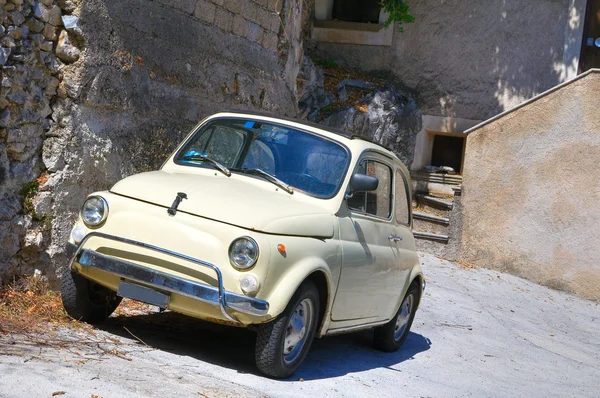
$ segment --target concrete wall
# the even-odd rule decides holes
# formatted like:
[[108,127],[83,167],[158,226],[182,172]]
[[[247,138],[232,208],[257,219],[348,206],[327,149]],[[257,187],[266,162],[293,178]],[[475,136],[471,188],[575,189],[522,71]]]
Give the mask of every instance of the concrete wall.
[[462,203],[462,235],[460,239],[460,258],[468,262],[509,272],[557,289],[568,291],[589,299],[600,300],[600,181],[598,169],[600,162],[600,114],[599,110],[600,71],[596,70],[581,77],[546,95],[472,131],[467,140]]
[[[299,27],[282,27],[302,11],[297,0],[280,1],[276,0],[239,1],[235,0],[55,0],[64,13],[79,18],[79,29],[66,30],[59,26],[56,32],[67,45],[65,51],[74,56],[61,62],[52,57],[39,67],[43,73],[34,72],[37,80],[28,77],[25,98],[37,97],[36,105],[1,121],[7,132],[21,132],[26,143],[17,145],[12,142],[16,133],[0,132],[0,277],[32,272],[33,268],[39,268],[53,277],[68,262],[63,249],[72,224],[86,195],[91,192],[108,188],[125,176],[141,171],[156,168],[186,133],[205,116],[224,109],[251,108],[292,115],[297,111],[294,87],[298,59],[302,59]],[[0,0],[0,17],[7,33],[14,36],[13,19],[18,18],[17,25],[40,24],[33,11],[50,0]],[[35,70],[37,49],[31,29],[24,33],[19,29],[17,53],[34,48],[25,60]],[[40,185],[25,197],[18,195],[23,184],[37,177]],[[23,73],[13,75],[4,72],[2,86],[21,84]],[[28,73],[29,66],[24,69],[22,57],[12,57],[5,66]],[[21,8],[26,22],[15,14]],[[10,41],[1,37],[3,46]],[[16,155],[17,148],[26,154]],[[24,207],[30,202],[30,212]]]
[[389,70],[419,94],[419,103],[424,115],[484,120],[513,107],[571,77],[576,73],[580,48],[586,0],[491,0],[483,2],[476,0],[406,0],[417,22],[404,25],[404,34],[395,29],[391,47],[317,42],[311,51],[323,58],[332,58],[343,64],[363,70]]

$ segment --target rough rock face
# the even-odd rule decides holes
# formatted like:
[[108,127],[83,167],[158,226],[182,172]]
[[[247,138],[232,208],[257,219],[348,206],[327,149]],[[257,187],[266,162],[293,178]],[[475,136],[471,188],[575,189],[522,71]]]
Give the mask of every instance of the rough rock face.
[[298,74],[298,80],[302,83],[298,85],[298,91],[299,101],[298,106],[300,111],[299,118],[307,118],[314,120],[319,109],[327,106],[333,103],[336,99],[335,95],[326,92],[324,86],[324,70],[316,67],[310,58],[305,56]]
[[[298,89],[300,117],[338,128],[350,133],[366,137],[395,152],[405,165],[409,166],[413,159],[417,133],[422,129],[422,115],[413,98],[392,86],[376,88],[374,83],[353,79],[346,79],[338,83],[337,96],[325,90],[323,69],[316,67],[310,58],[305,56],[297,79],[302,83]],[[325,113],[322,110],[338,101],[348,101],[347,87],[357,87],[363,89],[372,89],[360,102],[357,107],[347,107]]]
[[382,89],[376,89],[369,93],[361,102],[360,110],[366,108],[366,112],[350,107],[335,112],[320,122],[328,126],[340,128],[350,133],[366,137],[377,142],[395,153],[407,167],[412,163],[417,133],[422,129],[422,116],[414,100],[401,93],[394,87],[389,86]]
[[109,188],[124,176],[158,167],[183,136],[206,115],[226,109],[251,108],[292,115],[297,113],[296,98],[286,81],[295,81],[295,76],[285,76],[286,51],[277,51],[278,45],[285,42],[277,8],[283,5],[277,0],[247,2],[196,0],[131,0],[126,2],[110,0],[0,0],[0,64],[4,64],[0,100],[0,279],[14,273],[31,273],[35,267],[41,269],[51,279],[59,275],[67,262],[64,246],[76,215],[87,194]]

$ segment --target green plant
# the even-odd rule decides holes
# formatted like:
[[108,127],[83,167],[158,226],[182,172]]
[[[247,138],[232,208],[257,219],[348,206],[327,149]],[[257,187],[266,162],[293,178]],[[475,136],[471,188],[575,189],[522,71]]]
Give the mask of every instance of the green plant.
[[338,67],[338,66],[335,60],[331,58],[327,59],[316,59],[313,61],[314,65],[315,65],[321,68],[328,69],[334,69]]
[[36,178],[31,181],[24,184],[19,192],[19,193],[23,200],[23,210],[24,214],[34,216],[35,212],[33,202],[33,198],[36,194],[39,188],[39,184]]
[[393,22],[397,22],[398,28],[400,32],[403,32],[402,24],[407,23],[412,23],[416,20],[410,13],[409,7],[404,0],[380,0],[381,4],[382,10],[389,14],[388,18],[385,22],[385,26],[389,26]]

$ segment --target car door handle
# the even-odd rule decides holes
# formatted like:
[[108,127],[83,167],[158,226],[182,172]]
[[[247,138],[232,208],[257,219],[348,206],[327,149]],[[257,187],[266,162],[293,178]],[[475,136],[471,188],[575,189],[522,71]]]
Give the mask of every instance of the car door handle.
[[388,239],[391,241],[396,242],[402,241],[402,237],[397,236],[393,235],[389,235]]

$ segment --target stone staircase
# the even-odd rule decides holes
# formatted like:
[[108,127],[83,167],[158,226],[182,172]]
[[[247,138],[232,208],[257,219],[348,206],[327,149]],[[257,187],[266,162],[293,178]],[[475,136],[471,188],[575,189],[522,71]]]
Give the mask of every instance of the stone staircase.
[[454,194],[436,192],[422,191],[418,191],[414,194],[413,203],[413,233],[416,239],[417,249],[423,251],[438,255],[443,255],[446,251],[447,246],[452,243],[454,226],[452,225],[453,217],[453,210],[455,207],[455,198],[460,195],[461,191],[460,186],[453,186],[451,190]]

